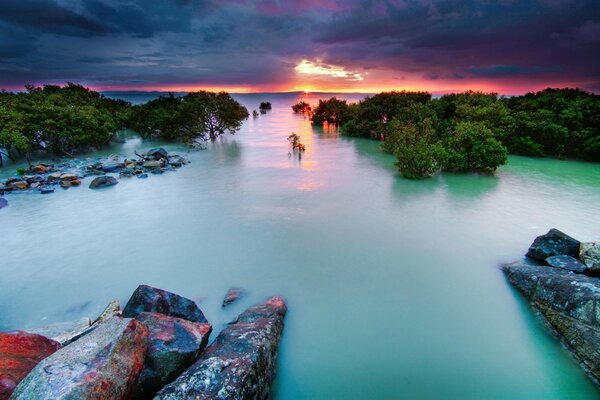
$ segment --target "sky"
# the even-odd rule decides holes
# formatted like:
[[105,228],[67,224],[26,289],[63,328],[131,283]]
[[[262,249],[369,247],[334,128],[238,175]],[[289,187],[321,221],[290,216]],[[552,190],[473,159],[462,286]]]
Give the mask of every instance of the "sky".
[[349,92],[377,92],[385,90],[425,90],[436,93],[476,90],[491,91],[503,94],[518,94],[550,87],[577,87],[600,93],[600,0],[293,0],[0,0],[0,88],[19,91],[26,84],[57,84],[77,82],[97,90],[226,90],[230,92],[330,91]]

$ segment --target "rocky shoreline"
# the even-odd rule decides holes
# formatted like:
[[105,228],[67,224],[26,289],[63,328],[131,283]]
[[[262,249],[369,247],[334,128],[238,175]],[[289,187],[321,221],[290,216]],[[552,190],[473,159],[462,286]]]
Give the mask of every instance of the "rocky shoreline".
[[287,309],[283,299],[274,297],[243,312],[220,333],[209,346],[209,338],[213,328],[195,302],[171,292],[141,284],[132,295],[124,309],[120,309],[118,301],[111,302],[102,314],[93,322],[88,319],[38,329],[0,333],[0,399],[168,399],[268,399],[271,385],[274,378],[278,348]]
[[94,160],[80,160],[74,159],[53,164],[38,164],[31,166],[28,171],[21,171],[21,176],[13,177],[0,182],[0,209],[7,206],[8,202],[3,195],[11,193],[21,192],[45,194],[52,194],[58,186],[63,189],[81,186],[84,178],[93,177],[89,189],[97,189],[118,184],[118,179],[125,179],[135,177],[141,179],[148,178],[149,174],[161,174],[168,171],[173,171],[189,163],[186,157],[169,153],[163,148],[153,148],[142,154],[136,154],[136,158],[121,157],[114,155],[107,158]]
[[600,383],[600,242],[581,242],[555,229],[551,229],[547,234],[537,237],[529,249],[524,260],[502,265],[501,267],[508,281],[528,300],[531,305],[544,319],[550,329],[570,352],[596,384]]

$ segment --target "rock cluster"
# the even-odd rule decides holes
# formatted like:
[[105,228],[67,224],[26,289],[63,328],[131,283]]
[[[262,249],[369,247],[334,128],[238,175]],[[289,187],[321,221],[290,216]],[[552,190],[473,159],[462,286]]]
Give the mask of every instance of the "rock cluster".
[[[0,334],[0,399],[28,399],[144,399],[153,398],[184,399],[191,398],[214,399],[267,399],[275,371],[278,344],[282,333],[286,306],[281,298],[273,298],[247,310],[221,332],[211,346],[207,347],[212,328],[197,305],[191,300],[170,292],[141,284],[134,292],[122,313],[117,301],[112,302],[99,317],[92,322],[87,318],[70,324],[59,324],[26,332],[19,331]],[[50,339],[32,331],[47,334],[55,339]]]
[[[60,187],[64,189],[80,186],[85,178],[94,177],[89,186],[91,189],[112,186],[118,183],[116,176],[108,175],[113,174],[122,179],[136,176],[142,179],[148,177],[148,173],[159,174],[167,171],[171,171],[181,167],[189,162],[185,157],[177,155],[169,155],[164,148],[155,148],[150,150],[145,154],[138,155],[138,159],[122,158],[113,155],[107,159],[102,159],[94,161],[86,160],[71,160],[54,164],[38,164],[33,166],[21,176],[10,178],[0,183],[0,195],[13,192],[31,192],[43,194],[49,194],[54,192],[56,187]],[[0,196],[0,209],[6,206],[8,202]]]
[[583,243],[553,228],[547,234],[537,237],[527,253],[528,259],[508,264],[502,265],[502,269],[510,283],[521,292],[530,303],[545,319],[550,327],[578,360],[584,368],[596,382],[600,382],[600,279],[598,273],[600,262],[600,244],[595,242]]

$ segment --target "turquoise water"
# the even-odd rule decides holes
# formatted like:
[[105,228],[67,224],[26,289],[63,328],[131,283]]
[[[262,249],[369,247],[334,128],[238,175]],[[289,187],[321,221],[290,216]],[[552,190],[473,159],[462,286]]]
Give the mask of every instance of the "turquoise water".
[[[123,180],[115,187],[99,191],[82,188],[57,191],[54,195],[10,194],[9,207],[0,211],[0,251],[2,255],[0,293],[0,328],[9,330],[96,315],[114,297],[124,302],[139,283],[151,284],[196,299],[216,330],[246,307],[274,294],[285,296],[289,305],[273,399],[588,399],[600,397],[596,389],[567,354],[547,333],[521,298],[506,283],[497,265],[520,258],[534,237],[554,226],[584,241],[600,238],[600,165],[566,161],[512,157],[495,177],[445,174],[426,181],[408,181],[397,176],[392,157],[379,151],[377,142],[339,137],[335,131],[312,128],[307,120],[289,109],[298,95],[238,95],[251,112],[262,101],[272,101],[273,111],[246,122],[239,133],[209,145],[208,149],[187,154],[193,163],[177,171],[143,180]],[[219,304],[230,286],[246,287],[248,296],[224,312]],[[308,148],[301,161],[288,155],[287,135],[297,132]],[[133,138],[107,152],[129,154],[156,145]],[[183,147],[168,145],[169,151],[187,152]]]

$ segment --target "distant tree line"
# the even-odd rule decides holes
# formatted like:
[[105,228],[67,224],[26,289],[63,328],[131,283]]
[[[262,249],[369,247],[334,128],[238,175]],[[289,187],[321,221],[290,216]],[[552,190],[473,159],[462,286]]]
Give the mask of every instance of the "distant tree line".
[[25,92],[0,91],[0,153],[13,160],[20,157],[30,158],[37,155],[72,156],[76,153],[92,150],[107,145],[118,130],[129,128],[138,131],[143,136],[184,142],[191,144],[204,140],[214,140],[225,132],[234,132],[240,128],[242,121],[248,117],[248,111],[227,93],[195,92],[178,98],[170,94],[144,104],[134,106],[125,101],[111,99],[77,84],[69,83],[64,86],[47,85],[40,87],[28,85]]
[[334,98],[320,101],[313,114],[312,121],[315,125],[330,123],[339,125],[343,134],[382,140],[382,148],[396,156],[398,168],[403,175],[410,178],[420,178],[427,177],[440,170],[493,172],[497,167],[505,163],[508,153],[536,157],[549,156],[561,158],[573,157],[600,162],[600,96],[578,89],[546,89],[535,93],[505,98],[494,93],[470,92],[446,95],[434,99],[428,92],[385,92],[366,98],[358,103],[349,104],[344,100]]

